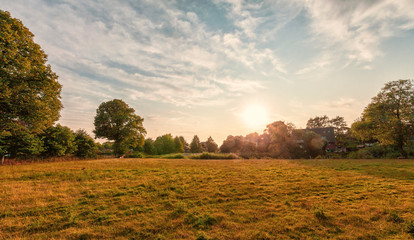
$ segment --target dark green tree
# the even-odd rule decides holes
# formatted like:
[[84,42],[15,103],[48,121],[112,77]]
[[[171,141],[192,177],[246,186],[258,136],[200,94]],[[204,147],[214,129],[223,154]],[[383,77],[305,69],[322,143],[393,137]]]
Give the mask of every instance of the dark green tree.
[[158,154],[165,154],[174,153],[176,150],[176,146],[173,138],[171,134],[166,134],[156,138],[155,142],[154,140],[154,145],[156,149]]
[[144,119],[135,114],[135,110],[131,108],[123,101],[119,99],[115,99],[104,103],[103,103],[98,107],[94,122],[95,129],[93,132],[97,138],[106,138],[114,141],[114,155],[120,156],[126,153],[131,149],[144,144],[144,135],[147,133],[143,126]]
[[175,152],[179,153],[183,153],[184,151],[184,146],[185,148],[184,144],[180,138],[181,137],[176,136],[174,139],[175,147]]
[[404,149],[404,146],[414,133],[414,95],[413,80],[399,80],[386,83],[379,93],[374,97],[369,105],[363,111],[361,120],[353,124],[352,131],[355,135],[365,138],[373,138],[378,140],[383,145],[394,146],[399,151],[401,155],[406,157],[407,155]]
[[193,138],[192,142],[190,144],[190,152],[193,153],[201,153],[203,150],[201,143],[197,135],[196,134]]
[[57,75],[51,69],[50,65],[47,65],[47,56],[38,44],[33,41],[34,35],[24,26],[20,20],[11,17],[10,13],[0,10],[0,130],[12,132],[12,128],[18,128],[23,127],[28,129],[32,133],[39,133],[44,129],[52,125],[58,120],[60,111],[62,107],[60,99],[61,86],[57,80]]
[[88,135],[85,130],[79,130],[75,132],[75,137],[74,141],[76,146],[77,147],[75,153],[74,151],[75,156],[82,158],[91,158],[96,157],[96,153],[98,150],[98,145],[94,142],[93,138]]
[[11,158],[29,157],[38,156],[44,151],[42,139],[37,135],[32,133],[31,131],[24,127],[19,125],[13,127],[8,131],[2,131],[1,141],[2,145],[2,150],[4,154],[9,154]]
[[57,126],[50,127],[45,130],[41,135],[43,139],[44,145],[44,155],[49,156],[57,156],[59,157],[68,155],[74,153],[76,149],[75,138],[73,131],[69,128],[65,126],[61,126],[60,124],[55,125]]
[[143,148],[144,148],[144,153],[150,155],[157,155],[157,150],[154,145],[154,141],[150,138],[149,138],[145,140]]

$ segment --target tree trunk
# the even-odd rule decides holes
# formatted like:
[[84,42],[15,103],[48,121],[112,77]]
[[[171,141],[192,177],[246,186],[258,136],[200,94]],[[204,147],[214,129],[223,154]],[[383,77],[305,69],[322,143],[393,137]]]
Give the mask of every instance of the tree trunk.
[[1,164],[3,165],[4,164],[5,156],[3,154]]

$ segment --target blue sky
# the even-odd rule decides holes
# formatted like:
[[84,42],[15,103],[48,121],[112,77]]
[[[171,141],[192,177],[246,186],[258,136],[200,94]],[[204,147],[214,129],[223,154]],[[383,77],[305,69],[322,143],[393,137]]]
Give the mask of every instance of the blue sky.
[[0,0],[0,9],[9,11],[13,17],[18,18],[35,34],[35,39],[49,56],[49,62],[63,86],[62,101],[64,108],[59,122],[74,129],[84,128],[91,134],[93,127],[93,118],[100,103],[117,98],[122,99],[135,109],[137,114],[144,117],[144,126],[152,138],[167,133],[182,135],[189,141],[197,133],[202,141],[211,135],[219,145],[227,135],[243,135],[255,131],[261,132],[266,126],[263,122],[254,126],[246,124],[245,109],[259,105],[266,113],[265,122],[269,123],[280,120],[294,123],[299,128],[304,127],[310,117],[325,115],[330,117],[343,116],[350,125],[386,82],[401,79],[412,79],[414,75],[414,7],[412,0],[329,0],[307,1],[285,0],[263,1],[221,0],[203,1],[126,1],[103,0],[97,1],[53,0]]

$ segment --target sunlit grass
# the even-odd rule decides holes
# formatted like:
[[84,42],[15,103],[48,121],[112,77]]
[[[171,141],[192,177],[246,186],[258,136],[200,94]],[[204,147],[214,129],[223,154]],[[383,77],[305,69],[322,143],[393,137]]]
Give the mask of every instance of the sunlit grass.
[[414,163],[410,160],[216,160],[150,159],[109,159],[103,160],[50,163],[0,167],[0,235],[4,238],[48,239],[52,238],[77,239],[287,239],[324,239],[328,238],[351,239],[411,239],[414,231]]

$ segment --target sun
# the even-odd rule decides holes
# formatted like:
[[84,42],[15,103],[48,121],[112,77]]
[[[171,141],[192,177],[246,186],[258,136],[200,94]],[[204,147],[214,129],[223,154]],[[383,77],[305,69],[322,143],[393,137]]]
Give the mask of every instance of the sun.
[[259,128],[265,128],[265,126],[268,122],[268,116],[266,108],[263,106],[258,104],[254,104],[246,107],[242,113],[241,112],[241,117],[246,124],[246,125],[255,130],[262,130]]

